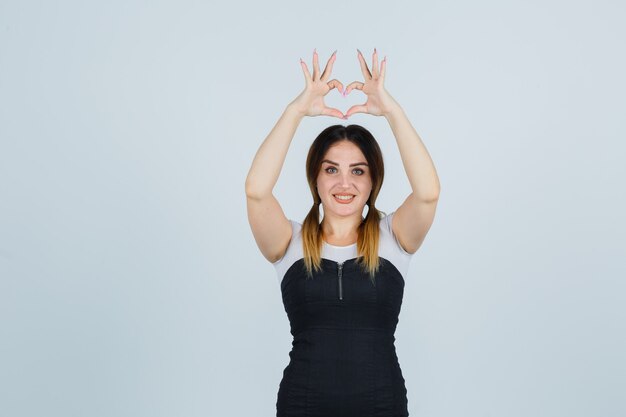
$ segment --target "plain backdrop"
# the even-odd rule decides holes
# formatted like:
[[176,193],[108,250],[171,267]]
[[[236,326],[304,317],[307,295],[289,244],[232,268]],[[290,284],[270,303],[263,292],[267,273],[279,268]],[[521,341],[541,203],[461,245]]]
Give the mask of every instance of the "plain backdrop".
[[[434,224],[411,264],[395,341],[407,388],[411,417],[614,417],[626,415],[626,243],[626,156],[625,5],[617,1],[405,1],[363,2],[45,1],[0,1],[0,416],[151,416],[271,416],[292,341],[275,270],[258,251],[247,220],[244,184],[254,154],[285,108],[305,86],[299,58],[311,65],[313,48],[317,48],[322,66],[337,49],[333,77],[346,83],[362,79],[356,48],[370,61],[374,46],[388,60],[386,88],[401,105],[427,147],[440,177],[441,193]],[[325,116],[305,118],[297,130],[274,192],[288,217],[301,222],[312,204],[304,172],[306,153],[315,136],[330,124],[360,123],[374,134],[383,149],[387,176],[377,206],[388,213],[396,209],[411,191],[392,132],[385,118],[359,114],[346,121]],[[344,110],[366,99],[358,90],[343,98],[334,89],[326,102]]]

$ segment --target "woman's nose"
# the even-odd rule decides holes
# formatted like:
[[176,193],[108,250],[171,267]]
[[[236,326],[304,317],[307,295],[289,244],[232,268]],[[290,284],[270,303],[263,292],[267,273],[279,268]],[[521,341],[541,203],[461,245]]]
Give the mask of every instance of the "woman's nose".
[[341,182],[342,186],[346,187],[347,189],[350,185],[351,181],[349,174],[343,174],[341,177]]

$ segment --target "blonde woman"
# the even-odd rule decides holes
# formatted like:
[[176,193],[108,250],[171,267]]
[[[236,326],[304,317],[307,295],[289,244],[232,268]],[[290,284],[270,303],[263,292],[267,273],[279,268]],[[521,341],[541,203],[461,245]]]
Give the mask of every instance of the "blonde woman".
[[[435,167],[424,145],[400,106],[384,88],[386,57],[380,64],[374,49],[371,72],[359,50],[358,59],[365,82],[356,81],[345,87],[338,79],[329,80],[336,54],[335,50],[320,75],[317,51],[313,55],[313,74],[301,59],[306,87],[287,107],[257,152],[246,180],[248,218],[256,242],[263,256],[275,266],[293,338],[289,364],[284,369],[276,400],[277,417],[393,417],[408,416],[407,392],[394,345],[394,335],[401,307],[405,282],[411,257],[421,245],[433,221],[440,189]],[[306,175],[313,202],[312,208],[301,223],[287,218],[272,193],[296,129],[303,117],[325,115],[345,119],[358,112],[386,118],[395,137],[412,192],[398,209],[386,215],[374,206],[384,180],[383,157],[378,143],[368,130],[358,125],[332,125],[322,131],[311,144],[306,162]],[[325,106],[324,96],[335,87],[344,96],[356,88],[367,95],[365,104],[353,106],[344,114],[339,110]],[[323,209],[323,217],[320,222],[320,204]]]

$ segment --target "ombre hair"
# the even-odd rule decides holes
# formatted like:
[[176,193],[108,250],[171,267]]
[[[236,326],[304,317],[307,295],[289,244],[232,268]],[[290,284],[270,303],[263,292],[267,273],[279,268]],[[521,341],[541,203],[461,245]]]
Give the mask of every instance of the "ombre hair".
[[368,171],[372,182],[372,189],[367,203],[368,211],[366,216],[358,227],[357,254],[357,262],[369,275],[372,282],[380,265],[378,254],[380,227],[380,219],[386,214],[375,207],[375,202],[382,186],[384,178],[384,168],[383,155],[377,142],[371,133],[362,126],[353,124],[348,126],[334,125],[323,130],[313,142],[309,150],[306,161],[306,176],[313,198],[313,205],[302,224],[302,235],[304,264],[308,276],[312,278],[313,270],[321,271],[321,255],[323,244],[323,239],[319,208],[321,201],[317,188],[317,179],[322,167],[322,161],[329,148],[340,141],[348,141],[356,145],[361,151],[365,157],[369,167]]

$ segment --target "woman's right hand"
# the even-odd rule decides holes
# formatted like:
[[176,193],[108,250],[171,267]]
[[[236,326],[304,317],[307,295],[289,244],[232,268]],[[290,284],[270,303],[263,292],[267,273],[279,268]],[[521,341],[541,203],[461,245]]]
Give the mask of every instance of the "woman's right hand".
[[301,58],[300,62],[304,73],[306,85],[304,90],[290,103],[300,114],[310,116],[326,115],[346,119],[346,117],[339,109],[327,107],[324,102],[324,97],[332,88],[337,88],[341,94],[343,91],[343,86],[341,82],[336,79],[327,81],[331,73],[333,64],[336,58],[336,50],[330,57],[325,68],[324,72],[320,75],[317,52],[314,49],[313,58],[313,74],[312,77],[305,62]]

